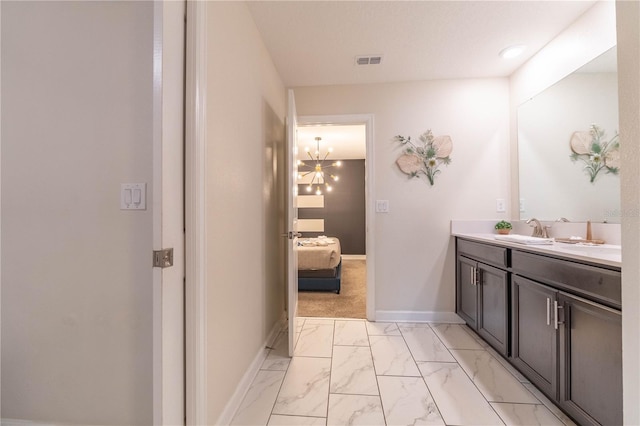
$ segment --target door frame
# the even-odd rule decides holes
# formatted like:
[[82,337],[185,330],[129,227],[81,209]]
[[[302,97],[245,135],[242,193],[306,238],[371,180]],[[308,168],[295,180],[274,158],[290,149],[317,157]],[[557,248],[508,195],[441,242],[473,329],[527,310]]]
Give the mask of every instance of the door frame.
[[187,1],[185,85],[185,387],[186,403],[185,412],[187,425],[207,425],[207,327],[206,304],[207,299],[206,236],[206,127],[207,110],[206,105],[207,47],[206,2]]
[[348,114],[346,115],[324,115],[302,116],[298,117],[298,127],[320,125],[364,125],[366,138],[365,169],[365,207],[366,271],[366,316],[368,321],[375,321],[375,246],[374,242],[375,204],[374,196],[375,192],[375,168],[373,143],[374,139],[374,114]]
[[172,266],[168,269],[153,267],[153,423],[159,425],[183,423],[185,402],[184,315],[184,169],[184,84],[185,26],[186,0],[170,2],[163,0],[155,0],[153,4],[153,149],[152,207],[153,251],[172,247],[175,253]]

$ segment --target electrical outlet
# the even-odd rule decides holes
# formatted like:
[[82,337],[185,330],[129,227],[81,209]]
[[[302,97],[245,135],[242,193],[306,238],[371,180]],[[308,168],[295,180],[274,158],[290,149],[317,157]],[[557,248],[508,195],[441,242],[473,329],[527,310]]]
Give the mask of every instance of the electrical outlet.
[[506,203],[504,199],[496,199],[496,212],[506,212]]
[[525,200],[522,198],[520,198],[519,207],[520,212],[524,212],[525,210]]

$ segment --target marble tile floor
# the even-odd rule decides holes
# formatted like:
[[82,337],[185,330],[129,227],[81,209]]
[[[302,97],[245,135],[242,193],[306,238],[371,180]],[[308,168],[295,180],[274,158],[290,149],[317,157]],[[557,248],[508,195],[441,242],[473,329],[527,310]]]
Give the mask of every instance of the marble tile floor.
[[287,357],[287,329],[280,333],[231,423],[235,425],[545,425],[575,425],[572,421],[492,349],[464,325],[446,324],[372,323],[363,320],[315,318],[299,318],[294,358]]

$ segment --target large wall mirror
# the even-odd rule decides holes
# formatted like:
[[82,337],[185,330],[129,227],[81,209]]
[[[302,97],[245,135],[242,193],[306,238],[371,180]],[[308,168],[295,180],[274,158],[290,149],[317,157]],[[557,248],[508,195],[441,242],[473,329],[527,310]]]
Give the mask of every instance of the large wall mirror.
[[608,51],[518,107],[518,136],[520,219],[536,218],[542,220],[554,220],[564,217],[572,221],[620,222],[620,177],[602,169],[592,182],[584,161],[571,159],[570,139],[575,131],[589,131],[591,126],[595,124],[605,132],[604,139],[608,141],[618,133],[618,110],[616,52],[615,47]]

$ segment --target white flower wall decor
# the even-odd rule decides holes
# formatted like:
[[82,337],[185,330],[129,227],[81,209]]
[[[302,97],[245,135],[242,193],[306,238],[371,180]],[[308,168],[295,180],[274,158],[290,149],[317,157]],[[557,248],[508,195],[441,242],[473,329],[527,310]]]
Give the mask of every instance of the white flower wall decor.
[[434,185],[436,175],[441,172],[440,167],[442,164],[447,165],[451,163],[450,155],[452,151],[453,145],[450,136],[440,136],[434,137],[431,130],[427,130],[426,132],[419,136],[419,142],[415,143],[411,140],[411,137],[395,136],[394,140],[399,143],[404,147],[403,154],[397,159],[396,163],[402,172],[410,176],[408,178],[418,178],[422,175],[426,176],[430,184]]

